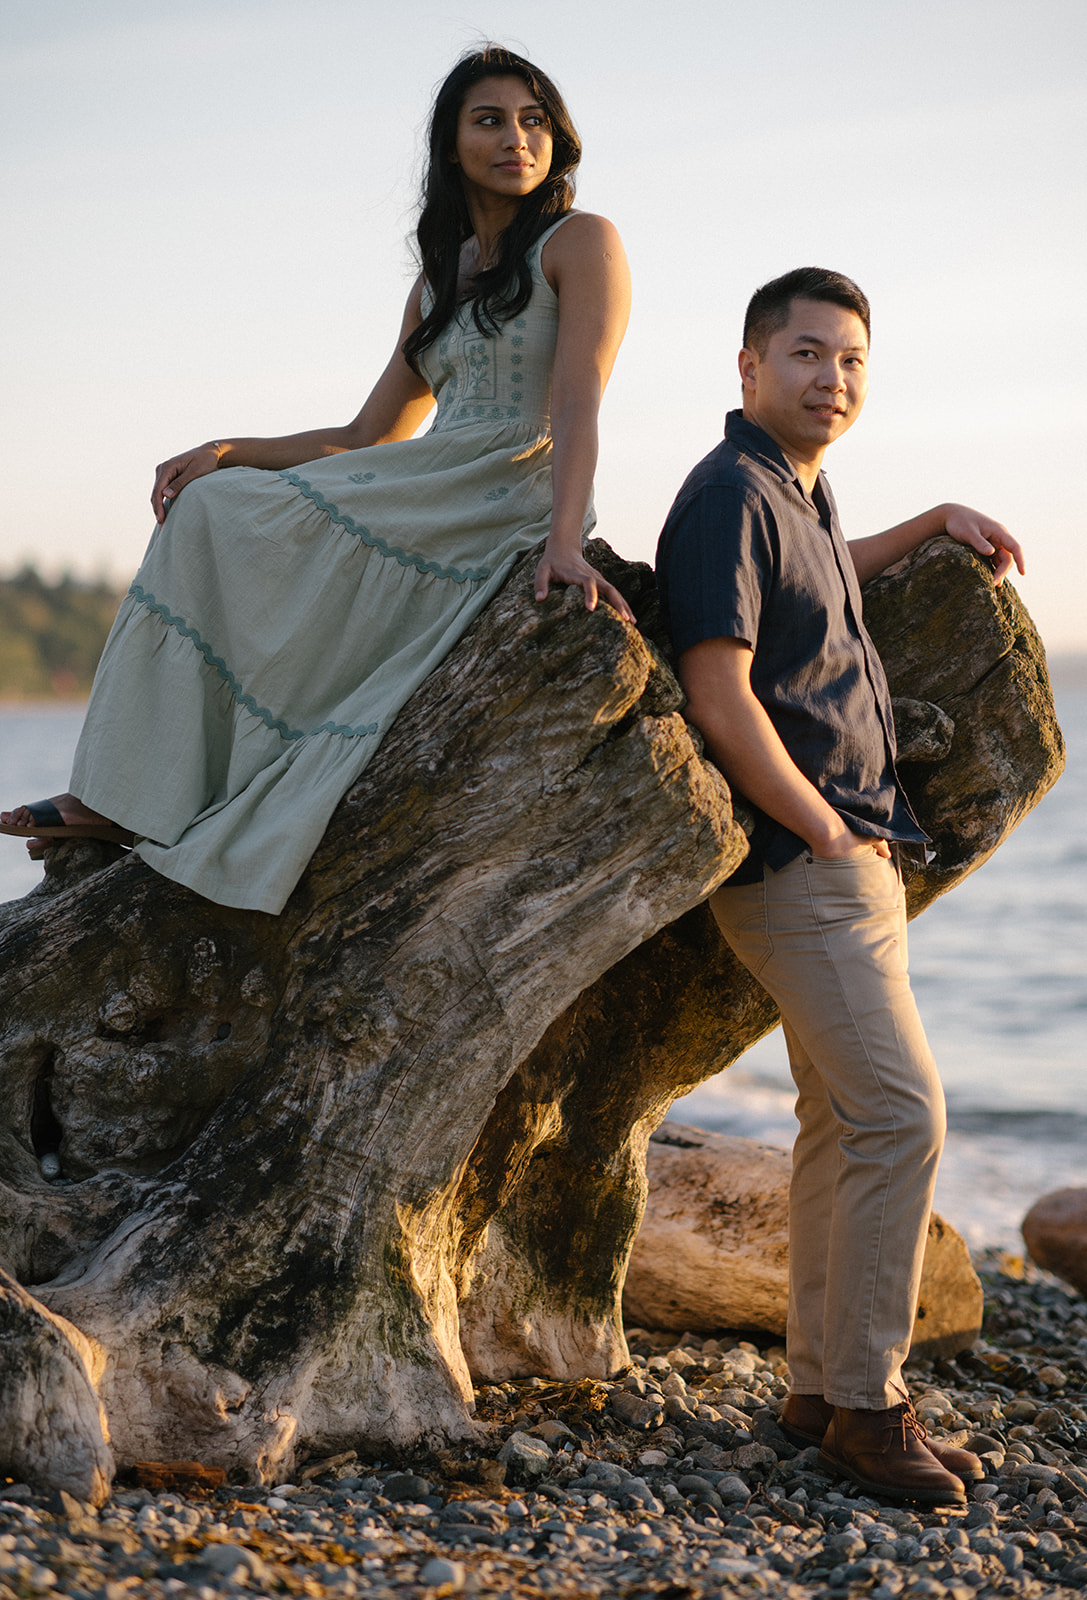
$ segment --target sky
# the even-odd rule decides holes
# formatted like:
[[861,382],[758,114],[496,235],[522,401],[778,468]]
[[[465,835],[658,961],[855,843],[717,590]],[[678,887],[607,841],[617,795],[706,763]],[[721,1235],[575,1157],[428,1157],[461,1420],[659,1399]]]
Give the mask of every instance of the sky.
[[797,265],[831,266],[856,278],[874,305],[870,395],[863,417],[826,458],[847,536],[868,534],[949,498],[968,502],[1003,520],[1026,545],[1029,570],[1018,586],[1051,651],[1087,650],[1081,494],[1087,427],[1087,7],[1082,0],[758,0],[672,0],[666,7],[614,0],[393,5],[356,0],[0,0],[0,119],[3,378],[0,417],[7,466],[0,522],[0,572],[23,563],[128,582],[153,528],[148,499],[155,463],[203,439],[341,424],[353,417],[390,354],[414,268],[410,242],[432,91],[461,52],[490,37],[525,53],[560,83],[584,142],[577,203],[617,223],[635,280],[633,320],[602,410],[596,530],[626,556],[650,560],[661,523],[686,472],[720,439],[724,412],[739,401],[736,356],[745,303],[755,286]]

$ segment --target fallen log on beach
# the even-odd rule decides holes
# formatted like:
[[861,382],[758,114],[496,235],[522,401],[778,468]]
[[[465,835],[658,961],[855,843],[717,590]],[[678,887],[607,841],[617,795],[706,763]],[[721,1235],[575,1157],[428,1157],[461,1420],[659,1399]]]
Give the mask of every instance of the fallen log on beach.
[[[0,1469],[101,1503],[116,1465],[182,1459],[224,1469],[234,1482],[283,1479],[301,1453],[399,1449],[472,1437],[473,1376],[607,1376],[627,1363],[620,1304],[626,1264],[643,1213],[647,1140],[676,1097],[731,1062],[775,1023],[773,1005],[723,945],[702,900],[744,857],[743,810],[684,723],[648,568],[624,563],[597,541],[591,555],[632,600],[641,632],[603,608],[587,615],[577,589],[536,606],[527,562],[406,708],[365,775],[340,805],[311,864],[280,918],[216,907],[105,844],[50,847],[43,887],[0,911],[0,1268]],[[965,549],[940,539],[869,585],[865,598],[907,733],[903,774],[941,856],[908,885],[915,912],[976,868],[1056,780],[1063,760],[1041,648],[1022,603]]]
[[[652,1133],[647,1154],[648,1204],[628,1264],[623,1303],[626,1324],[678,1333],[688,1329],[705,1335],[724,1328],[786,1334],[788,1299],[788,1194],[792,1163],[790,1151],[754,1140],[710,1132],[668,1120]],[[961,1235],[934,1212],[929,1221],[919,1298],[910,1349],[911,1360],[953,1357],[972,1346],[982,1330],[983,1291]]]

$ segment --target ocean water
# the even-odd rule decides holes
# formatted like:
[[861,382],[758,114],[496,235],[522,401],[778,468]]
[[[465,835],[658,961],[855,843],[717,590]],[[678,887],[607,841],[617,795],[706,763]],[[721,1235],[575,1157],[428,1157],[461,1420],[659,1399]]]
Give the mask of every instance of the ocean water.
[[[1087,657],[1053,663],[1058,716],[1068,745],[1068,768],[1058,784],[987,864],[910,925],[910,958],[914,989],[945,1084],[949,1109],[949,1133],[935,1204],[975,1248],[1023,1249],[1018,1226],[1036,1198],[1064,1185],[1087,1185],[1087,779]],[[791,1086],[780,1029],[749,1051],[738,1063],[674,1105],[672,1116],[695,1125],[791,1146],[794,1133]],[[64,791],[82,716],[81,706],[0,707],[0,807]],[[22,844],[0,836],[0,902],[22,895],[40,879],[41,867],[28,861]]]

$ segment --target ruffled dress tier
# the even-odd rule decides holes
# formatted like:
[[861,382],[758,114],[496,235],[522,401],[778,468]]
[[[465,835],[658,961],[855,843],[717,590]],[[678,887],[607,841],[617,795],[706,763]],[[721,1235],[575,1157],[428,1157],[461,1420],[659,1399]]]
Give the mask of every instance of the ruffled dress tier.
[[431,429],[421,437],[347,452],[278,472],[244,468],[223,470],[187,485],[154,535],[103,652],[75,759],[71,789],[85,804],[135,832],[137,851],[155,870],[219,904],[278,913],[304,870],[338,802],[365,768],[403,703],[441,662],[503,582],[515,560],[547,537],[552,507],[550,398],[559,304],[540,267],[541,249],[560,222],[542,234],[529,255],[534,287],[525,311],[492,336],[481,336],[466,304],[419,360],[438,404]]

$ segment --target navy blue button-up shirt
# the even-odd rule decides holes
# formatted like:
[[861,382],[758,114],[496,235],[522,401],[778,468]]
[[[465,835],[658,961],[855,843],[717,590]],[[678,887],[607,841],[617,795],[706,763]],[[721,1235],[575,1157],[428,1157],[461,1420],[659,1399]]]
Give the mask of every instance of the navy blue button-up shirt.
[[[735,411],[727,416],[724,440],[695,467],[679,491],[665,524],[657,550],[657,576],[663,612],[677,655],[704,640],[719,637],[742,639],[753,648],[751,684],[794,763],[853,830],[891,840],[925,843],[926,837],[910,811],[894,770],[895,742],[888,687],[882,664],[861,619],[861,590],[840,527],[831,490],[822,472],[809,496],[779,446],[760,428]],[[749,856],[730,882],[756,881],[765,864],[777,871],[807,848],[804,840],[761,812]]]

